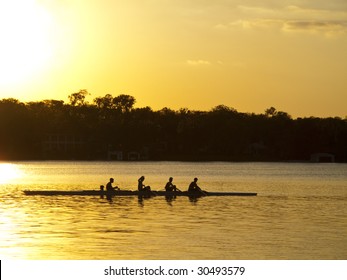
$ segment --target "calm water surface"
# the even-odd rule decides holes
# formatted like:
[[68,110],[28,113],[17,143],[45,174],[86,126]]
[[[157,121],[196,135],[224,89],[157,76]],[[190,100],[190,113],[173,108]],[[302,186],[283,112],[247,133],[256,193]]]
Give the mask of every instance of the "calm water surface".
[[[11,259],[189,259],[347,259],[347,164],[272,163],[223,163],[219,162],[199,163],[163,162],[27,162],[4,163],[0,164],[0,257]],[[200,186],[211,191],[229,191],[258,192],[257,197],[204,197],[193,201],[186,197],[167,200],[162,196],[142,200],[137,197],[116,197],[111,201],[98,197],[59,196],[47,197],[22,195],[24,189],[57,189],[62,190],[97,189],[100,184],[106,184],[110,176],[114,177],[117,184],[124,189],[136,189],[137,178],[146,175],[146,183],[156,190],[163,189],[168,177],[173,176],[175,185],[184,190],[194,177],[199,177]]]

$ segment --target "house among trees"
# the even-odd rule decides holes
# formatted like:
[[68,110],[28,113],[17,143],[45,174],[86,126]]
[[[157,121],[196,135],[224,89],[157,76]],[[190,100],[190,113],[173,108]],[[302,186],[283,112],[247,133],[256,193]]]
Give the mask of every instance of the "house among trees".
[[117,150],[109,150],[107,155],[107,159],[109,160],[113,160],[122,161],[123,159],[123,151]]
[[46,158],[60,159],[61,158],[73,158],[78,157],[81,152],[85,150],[86,144],[86,140],[79,137],[75,135],[67,134],[46,134],[42,142],[42,149],[43,157]]
[[311,162],[317,162],[315,163],[322,162],[335,162],[335,155],[328,153],[313,153],[315,154],[311,154],[311,159],[310,157]]

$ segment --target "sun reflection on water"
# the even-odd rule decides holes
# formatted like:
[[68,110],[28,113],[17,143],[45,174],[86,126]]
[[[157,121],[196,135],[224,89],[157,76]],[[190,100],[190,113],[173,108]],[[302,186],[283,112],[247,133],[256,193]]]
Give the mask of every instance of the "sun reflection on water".
[[18,167],[17,165],[10,163],[0,163],[0,184],[11,183],[11,182],[16,180],[22,178],[24,174],[23,173]]
[[20,246],[17,245],[20,244],[20,237],[18,233],[20,229],[17,219],[17,217],[22,217],[17,210],[13,211],[7,208],[8,209],[0,209],[0,239],[2,242],[1,246],[0,259],[25,259],[27,256],[27,252]]

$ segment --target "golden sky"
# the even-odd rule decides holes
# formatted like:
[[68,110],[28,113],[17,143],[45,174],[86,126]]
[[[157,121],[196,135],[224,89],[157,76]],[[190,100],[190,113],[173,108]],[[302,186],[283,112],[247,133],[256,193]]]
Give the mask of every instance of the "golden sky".
[[0,99],[11,97],[24,101],[37,101],[47,99],[67,100],[68,95],[86,88],[91,94],[90,99],[108,94],[129,94],[137,99],[136,107],[150,106],[155,110],[167,107],[174,109],[186,108],[200,110],[209,110],[213,107],[222,104],[232,107],[241,112],[261,113],[272,106],[295,117],[316,116],[321,117],[336,116],[347,117],[347,0],[341,0],[212,0],[0,0]]

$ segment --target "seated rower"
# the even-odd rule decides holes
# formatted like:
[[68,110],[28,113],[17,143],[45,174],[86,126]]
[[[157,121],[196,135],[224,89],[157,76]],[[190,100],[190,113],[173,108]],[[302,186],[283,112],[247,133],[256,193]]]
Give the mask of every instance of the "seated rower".
[[188,192],[196,192],[203,193],[203,192],[199,186],[197,184],[198,178],[194,178],[193,182],[190,183],[188,190]]
[[111,177],[110,180],[106,185],[106,191],[110,191],[119,190],[119,187],[115,186],[114,188],[112,185],[114,181],[113,177],[112,179]]
[[175,191],[179,191],[175,185],[173,185],[172,180],[173,182],[173,178],[171,177],[170,177],[168,182],[167,183],[165,187],[165,191],[169,192],[173,191],[177,192]]
[[145,179],[144,175],[143,177],[142,175],[138,180],[138,191],[151,191],[151,190],[150,186],[145,186],[143,183],[143,182]]

